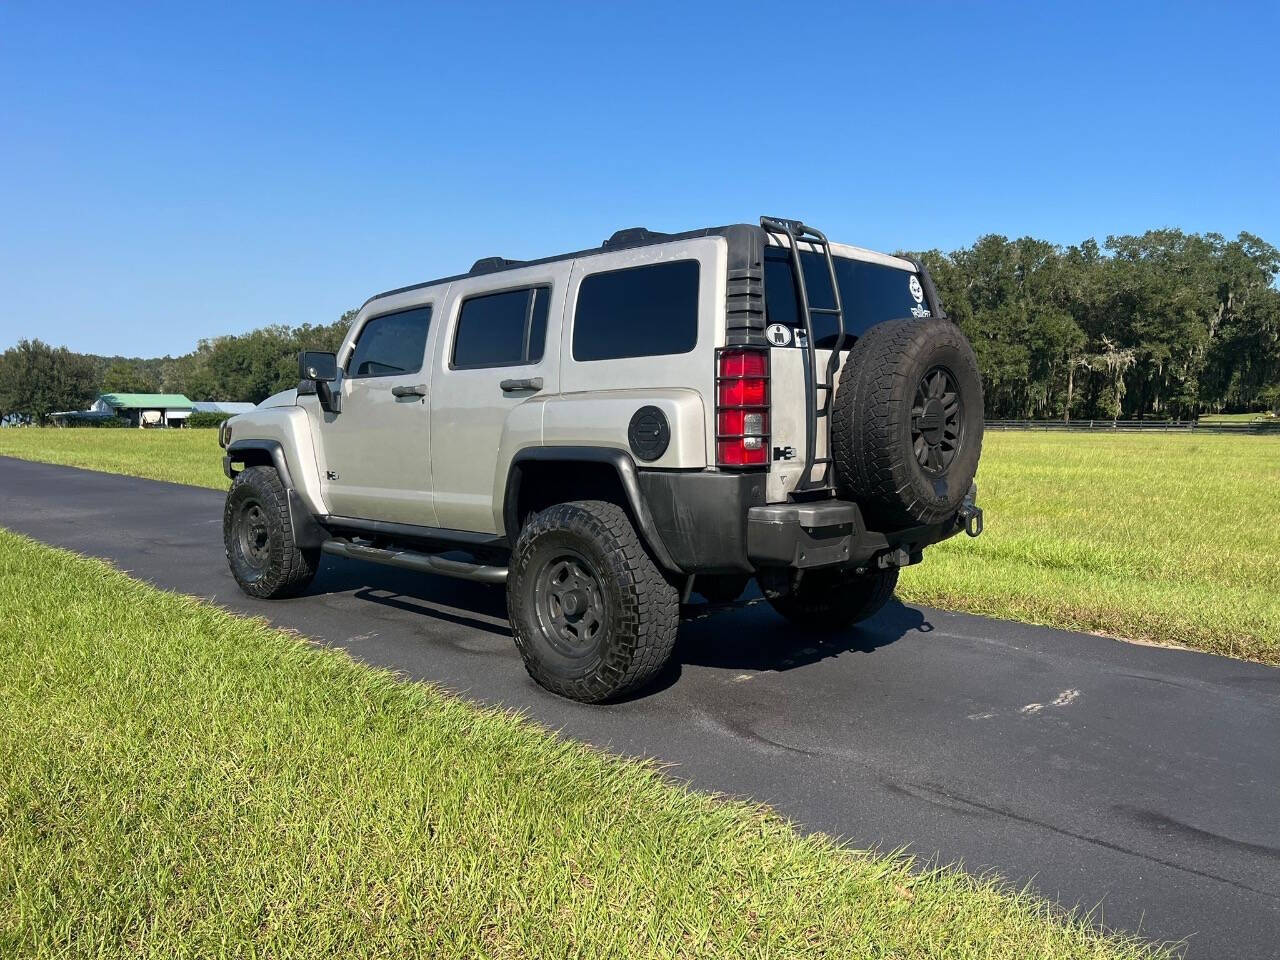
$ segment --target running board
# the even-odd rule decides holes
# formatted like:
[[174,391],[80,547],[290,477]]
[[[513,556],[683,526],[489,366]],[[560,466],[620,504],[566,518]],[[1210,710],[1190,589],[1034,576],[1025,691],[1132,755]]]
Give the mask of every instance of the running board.
[[357,544],[342,540],[330,539],[322,543],[322,552],[336,556],[363,560],[420,572],[447,576],[490,584],[504,584],[508,576],[508,568],[504,566],[490,566],[449,559],[435,555],[400,549],[387,549]]

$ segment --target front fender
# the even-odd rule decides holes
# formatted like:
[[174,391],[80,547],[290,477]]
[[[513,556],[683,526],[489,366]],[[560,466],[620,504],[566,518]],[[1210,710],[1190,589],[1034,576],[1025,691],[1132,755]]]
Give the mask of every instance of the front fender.
[[275,406],[262,406],[231,418],[226,425],[230,432],[230,443],[228,450],[249,442],[270,442],[278,445],[284,466],[288,473],[292,487],[312,515],[322,515],[328,512],[321,493],[317,462],[309,416],[306,410],[298,406],[279,405]]
[[232,481],[239,472],[234,469],[234,464],[253,453],[264,454],[270,459],[285,489],[291,529],[295,544],[301,548],[317,548],[329,538],[299,494],[294,482],[282,445],[276,440],[243,439],[230,442],[223,460],[224,472]]

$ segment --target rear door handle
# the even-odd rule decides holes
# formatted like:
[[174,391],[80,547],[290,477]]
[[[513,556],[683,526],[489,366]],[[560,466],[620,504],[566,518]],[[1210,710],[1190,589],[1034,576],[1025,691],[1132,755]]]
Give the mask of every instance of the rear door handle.
[[425,397],[427,393],[427,384],[418,384],[416,385],[410,385],[394,386],[391,391],[394,397],[403,397],[410,396]]
[[542,377],[531,377],[533,378],[513,379],[505,379],[500,382],[500,386],[503,392],[522,391],[520,390],[537,391],[543,389],[544,382]]

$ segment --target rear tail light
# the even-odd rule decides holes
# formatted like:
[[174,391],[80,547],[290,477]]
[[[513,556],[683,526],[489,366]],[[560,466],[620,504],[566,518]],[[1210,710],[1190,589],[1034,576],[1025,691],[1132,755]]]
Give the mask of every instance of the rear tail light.
[[762,350],[731,348],[719,351],[717,358],[716,460],[719,466],[736,467],[767,465],[769,449],[768,376],[768,353]]

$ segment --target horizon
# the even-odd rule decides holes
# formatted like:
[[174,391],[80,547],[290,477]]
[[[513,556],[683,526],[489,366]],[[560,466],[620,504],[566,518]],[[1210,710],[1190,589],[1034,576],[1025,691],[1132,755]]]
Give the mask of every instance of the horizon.
[[[0,159],[0,287],[9,311],[0,325],[0,350],[28,337],[98,355],[150,358],[188,354],[201,339],[274,325],[329,324],[377,291],[464,271],[480,256],[532,258],[595,246],[616,229],[637,225],[672,232],[773,214],[807,219],[838,240],[884,250],[956,250],[987,234],[1036,237],[1063,246],[1163,228],[1280,240],[1280,130],[1275,119],[1280,82],[1256,71],[1280,22],[1280,10],[1263,4],[1234,8],[1073,6],[1065,12],[1007,6],[843,10],[803,21],[733,8],[526,8],[502,13],[504,30],[494,33],[484,11],[229,6],[216,12],[19,8],[0,10],[0,76],[9,146]],[[785,158],[826,146],[838,161],[813,178]],[[831,63],[832,87],[788,86],[787,56],[811,78]]]

